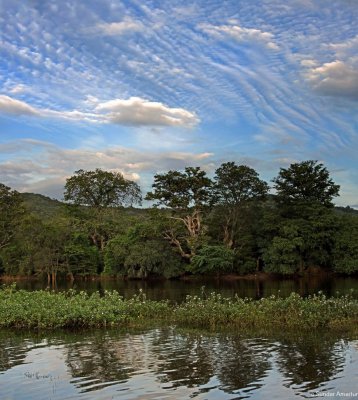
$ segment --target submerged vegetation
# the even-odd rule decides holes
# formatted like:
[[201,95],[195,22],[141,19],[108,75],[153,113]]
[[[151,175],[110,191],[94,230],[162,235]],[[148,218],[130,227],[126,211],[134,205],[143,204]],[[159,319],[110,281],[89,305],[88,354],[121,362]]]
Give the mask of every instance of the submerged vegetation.
[[41,291],[30,292],[16,289],[12,286],[4,287],[0,291],[0,328],[31,328],[40,329],[132,326],[151,323],[174,324],[187,327],[218,328],[231,326],[242,329],[254,328],[261,329],[299,329],[308,330],[319,328],[354,331],[358,322],[358,300],[348,296],[328,298],[321,294],[303,298],[293,292],[287,299],[273,296],[259,300],[243,299],[236,296],[232,298],[224,298],[220,294],[212,293],[206,295],[204,291],[198,296],[190,296],[181,304],[172,304],[167,301],[149,301],[142,292],[130,299],[124,299],[115,291],[106,291],[103,297],[97,292],[91,295],[84,292],[77,293],[71,290],[67,292]]
[[183,171],[171,171],[155,175],[152,190],[144,197],[153,204],[151,208],[133,208],[141,204],[142,194],[138,184],[124,178],[121,174],[97,169],[93,171],[78,170],[67,180],[64,193],[65,203],[32,194],[21,194],[0,183],[0,275],[17,276],[47,277],[49,283],[55,283],[58,276],[69,278],[101,276],[142,279],[152,277],[174,278],[192,274],[212,275],[229,274],[252,274],[264,272],[288,275],[302,275],[320,271],[353,274],[358,273],[358,212],[350,208],[334,208],[333,201],[339,192],[339,186],[334,183],[325,167],[316,161],[302,161],[281,169],[272,181],[275,194],[269,194],[269,185],[250,167],[232,162],[223,163],[211,178],[198,167],[188,167]]

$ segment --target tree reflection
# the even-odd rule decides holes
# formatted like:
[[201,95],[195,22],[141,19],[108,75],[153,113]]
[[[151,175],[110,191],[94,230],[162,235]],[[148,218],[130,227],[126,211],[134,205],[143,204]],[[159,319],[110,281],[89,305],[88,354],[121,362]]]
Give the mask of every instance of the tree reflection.
[[337,340],[337,337],[323,332],[314,332],[301,335],[295,335],[294,337],[287,335],[280,340],[280,346],[277,347],[277,364],[281,373],[287,378],[285,386],[298,386],[302,389],[308,391],[319,387],[322,383],[327,382],[343,369],[345,361],[345,351],[348,345],[342,340]]
[[235,391],[252,386],[252,389],[262,386],[262,382],[258,381],[266,376],[271,366],[270,359],[270,343],[260,339],[246,340],[242,338],[228,336],[220,340],[216,350],[217,354],[216,359],[216,373],[224,389],[228,391]]
[[174,387],[185,385],[189,387],[206,384],[214,374],[215,354],[215,338],[209,337],[199,333],[182,334],[172,330],[162,330],[154,342],[152,352],[157,353],[158,361],[156,366],[156,370],[158,378],[162,383],[170,383]]
[[9,331],[0,331],[0,373],[19,365],[23,364],[27,355],[32,349],[34,345],[33,341],[27,338],[22,335],[16,334],[9,334]]

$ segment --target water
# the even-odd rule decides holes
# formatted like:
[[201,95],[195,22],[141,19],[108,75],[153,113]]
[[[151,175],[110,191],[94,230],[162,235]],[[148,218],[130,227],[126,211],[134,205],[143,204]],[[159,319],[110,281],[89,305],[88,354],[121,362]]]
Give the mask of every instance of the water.
[[[194,295],[200,294],[203,286],[205,286],[205,290],[208,294],[212,291],[219,292],[223,295],[229,297],[235,294],[242,297],[259,298],[269,296],[273,294],[285,297],[292,292],[296,292],[303,296],[315,293],[321,291],[329,296],[335,296],[337,293],[344,294],[350,293],[353,288],[355,291],[355,296],[358,297],[358,278],[336,277],[327,277],[313,276],[308,278],[294,279],[247,280],[245,279],[236,280],[214,279],[199,279],[191,281],[174,280],[160,281],[135,281],[111,280],[83,281],[77,280],[73,283],[69,281],[59,281],[57,285],[57,290],[65,290],[72,288],[89,292],[109,290],[118,290],[120,294],[127,298],[137,294],[141,288],[149,299],[157,300],[164,299],[168,299],[172,301],[183,301],[187,294]],[[22,289],[31,290],[45,289],[48,283],[43,281],[24,280],[17,282],[17,287]]]
[[157,329],[120,331],[116,330],[75,333],[63,332],[41,334],[0,331],[0,400],[42,400],[89,399],[93,400],[122,399],[245,399],[284,399],[311,398],[318,396],[341,398],[337,393],[358,393],[358,340],[333,336],[325,332],[313,332],[303,335],[280,335],[257,337],[253,334],[241,334],[237,332],[212,333],[201,331],[180,330],[174,327],[166,327]]

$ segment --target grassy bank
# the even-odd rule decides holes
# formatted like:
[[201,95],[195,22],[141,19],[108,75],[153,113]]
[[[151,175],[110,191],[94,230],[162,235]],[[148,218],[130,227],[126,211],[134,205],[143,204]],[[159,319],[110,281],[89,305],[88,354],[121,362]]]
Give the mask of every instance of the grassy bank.
[[345,296],[334,298],[327,298],[323,295],[314,296],[303,298],[293,292],[288,298],[271,297],[258,300],[236,298],[224,298],[219,294],[196,296],[188,296],[185,302],[177,305],[171,304],[167,301],[150,301],[141,293],[130,299],[124,299],[116,292],[107,292],[102,297],[97,293],[89,295],[84,292],[69,291],[58,293],[47,291],[38,291],[30,292],[16,289],[13,285],[0,289],[0,327],[15,328],[31,328],[40,329],[130,326],[151,323],[163,323],[191,327],[216,328],[226,326],[241,328],[276,329],[301,329],[328,328],[334,330],[354,330],[358,324],[358,300]]

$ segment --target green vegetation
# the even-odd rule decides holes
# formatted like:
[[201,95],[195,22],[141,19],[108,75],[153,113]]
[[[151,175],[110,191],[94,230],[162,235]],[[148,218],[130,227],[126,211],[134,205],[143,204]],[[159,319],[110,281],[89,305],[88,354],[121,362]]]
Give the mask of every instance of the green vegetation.
[[0,275],[45,277],[54,286],[59,276],[70,278],[100,276],[142,279],[153,277],[173,278],[193,274],[217,275],[222,274],[253,274],[261,271],[291,276],[308,274],[313,271],[321,271],[354,274],[358,273],[358,213],[350,208],[334,208],[333,199],[338,196],[339,188],[332,180],[328,171],[322,164],[311,160],[292,164],[287,168],[281,168],[273,183],[274,195],[268,193],[269,187],[252,168],[232,162],[223,163],[216,171],[212,179],[198,167],[188,167],[183,171],[171,171],[155,175],[152,189],[145,198],[154,203],[152,208],[134,208],[133,204],[141,204],[142,195],[138,184],[124,178],[120,173],[100,170],[89,171],[79,170],[66,181],[64,195],[65,203],[34,194],[21,194],[0,183]]
[[16,291],[14,285],[0,289],[0,327],[17,328],[40,328],[47,329],[124,326],[157,322],[183,325],[187,327],[199,327],[212,328],[226,326],[234,326],[240,328],[259,328],[312,329],[322,327],[333,329],[354,329],[358,321],[358,301],[349,296],[330,298],[320,295],[304,298],[294,293],[287,298],[270,297],[258,300],[236,298],[223,298],[220,294],[215,294],[187,297],[186,301],[180,304],[171,304],[167,301],[149,301],[142,292],[127,301],[116,292],[106,292],[102,298],[98,292],[91,295],[81,292],[70,291],[59,293],[48,291]]

